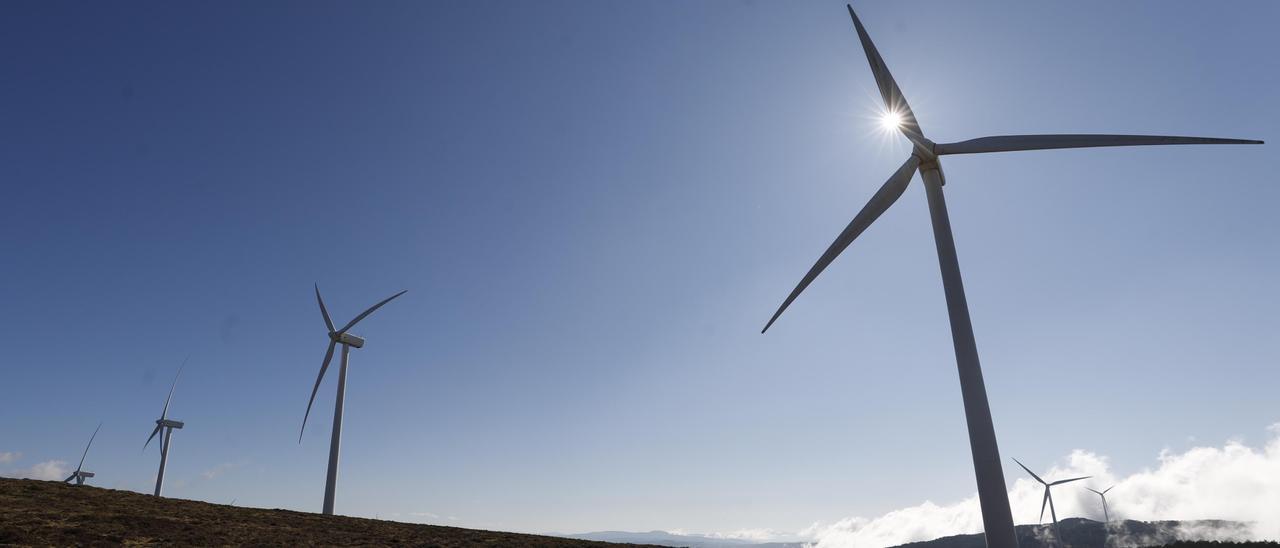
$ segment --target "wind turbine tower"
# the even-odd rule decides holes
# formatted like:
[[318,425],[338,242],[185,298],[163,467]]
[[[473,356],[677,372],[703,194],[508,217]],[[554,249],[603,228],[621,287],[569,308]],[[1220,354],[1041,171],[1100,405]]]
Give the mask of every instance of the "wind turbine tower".
[[853,9],[848,5],[848,11],[865,54],[885,108],[884,119],[886,125],[902,133],[912,144],[913,151],[839,235],[786,298],[762,331],[766,331],[827,266],[878,218],[902,196],[916,172],[920,173],[925,188],[947,306],[987,546],[991,548],[1017,548],[1017,542],[994,428],[943,191],[945,181],[940,158],[946,155],[1071,148],[1154,145],[1220,144],[1259,144],[1263,141],[1174,136],[1073,134],[993,136],[941,144],[928,139],[885,63]]
[[91,437],[82,455],[82,458],[74,472],[64,480],[64,483],[69,483],[74,480],[76,485],[84,485],[86,478],[91,478],[96,475],[92,472],[83,471],[83,465],[88,451],[102,424],[100,423]]
[[333,356],[336,344],[342,344],[342,352],[340,369],[338,375],[334,417],[323,507],[323,514],[331,516],[334,512],[334,505],[340,448],[341,433],[349,352],[350,348],[362,348],[366,340],[347,332],[355,325],[376,310],[392,300],[404,294],[407,290],[402,291],[374,305],[353,319],[341,329],[335,329],[316,284],[315,290],[317,301],[328,331],[330,341],[310,398],[299,435],[300,444],[310,410],[321,382]]
[[165,402],[161,417],[155,421],[156,426],[144,446],[144,451],[151,440],[163,431],[160,444],[160,462],[154,490],[154,496],[159,497],[162,493],[164,475],[171,446],[171,438],[173,430],[185,427],[183,422],[167,418],[167,413],[176,384],[185,365],[185,359],[183,365],[179,368]]
[[1056,512],[1051,495],[1051,487],[1076,481],[1087,479],[1092,476],[1079,477],[1049,482],[1047,482],[1031,471],[1020,462],[1014,459],[1017,464],[1021,467],[1037,481],[1044,486],[1044,496],[1042,500],[1042,506],[1039,519],[1042,523],[1045,504],[1047,503],[1051,513],[1054,536],[1059,544],[1062,545],[1062,541],[1056,516]]
[[1100,496],[1102,501],[1102,504],[1104,512],[1104,523],[1109,523],[1109,509],[1107,501],[1105,496],[1107,492],[1114,488],[1114,485],[1102,491],[1098,491],[1091,488],[1085,488],[1090,491]]

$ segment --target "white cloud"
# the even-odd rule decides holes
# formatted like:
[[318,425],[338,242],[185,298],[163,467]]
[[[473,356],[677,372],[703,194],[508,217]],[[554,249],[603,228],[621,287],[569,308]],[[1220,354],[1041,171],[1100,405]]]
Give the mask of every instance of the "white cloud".
[[200,477],[206,480],[211,480],[228,471],[241,466],[245,463],[242,462],[229,462],[225,463],[222,463],[202,472]]
[[[453,521],[454,522],[460,521],[459,517],[451,515],[442,515],[431,512],[424,511],[420,512],[410,512],[402,514],[411,518],[416,518],[417,521],[431,520],[437,522],[441,520]],[[400,516],[400,513],[396,513],[392,516]]]
[[705,536],[711,538],[722,539],[743,540],[761,543],[786,540],[792,539],[795,535],[773,529],[763,528],[755,528],[751,529],[743,529],[726,533],[712,533]]
[[7,471],[0,475],[12,478],[46,480],[55,480],[59,481],[64,480],[72,471],[67,462],[59,460],[51,460],[35,464],[27,468]]
[[0,464],[8,464],[18,461],[22,456],[22,452],[0,452]]
[[[1041,475],[1047,479],[1090,474],[1093,478],[1077,484],[1069,484],[1053,490],[1059,519],[1070,516],[1102,520],[1100,498],[1080,486],[1116,487],[1107,495],[1113,517],[1146,521],[1167,520],[1220,519],[1251,523],[1247,536],[1257,539],[1280,540],[1280,478],[1280,424],[1271,426],[1272,438],[1260,449],[1233,440],[1220,447],[1196,447],[1181,453],[1161,452],[1156,466],[1120,479],[1113,475],[1105,457],[1083,450],[1073,451],[1064,462]],[[813,540],[815,548],[876,548],[982,531],[977,495],[942,507],[929,501],[913,507],[896,510],[874,519],[850,517],[829,525],[816,524],[800,533]],[[1009,495],[1016,523],[1037,523],[1043,488],[1033,480],[1020,478],[1013,482]],[[1188,536],[1211,536],[1221,532],[1182,530]]]
[[696,533],[683,529],[674,529],[666,532],[673,535],[687,536],[702,539],[727,540],[737,540],[757,543],[774,542],[792,542],[805,540],[811,537],[767,528],[750,528],[727,532]]

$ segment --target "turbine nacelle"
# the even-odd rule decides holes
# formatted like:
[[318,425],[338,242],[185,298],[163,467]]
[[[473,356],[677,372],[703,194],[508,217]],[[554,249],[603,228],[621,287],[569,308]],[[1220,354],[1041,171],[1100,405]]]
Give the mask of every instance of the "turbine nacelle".
[[63,483],[70,483],[74,481],[74,485],[83,485],[86,479],[94,477],[95,473],[77,470],[65,479]]
[[365,339],[349,333],[340,333],[330,332],[329,336],[332,341],[340,344],[344,344],[356,348],[362,348],[365,342]]
[[166,419],[158,419],[155,421],[158,427],[167,427],[177,429],[182,429],[184,426],[184,422],[174,420]]

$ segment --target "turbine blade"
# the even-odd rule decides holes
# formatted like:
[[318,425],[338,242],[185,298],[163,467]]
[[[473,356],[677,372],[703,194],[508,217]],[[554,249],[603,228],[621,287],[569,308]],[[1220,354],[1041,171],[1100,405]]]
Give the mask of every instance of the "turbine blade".
[[144,451],[149,444],[151,440],[155,438],[155,437],[161,430],[162,427],[158,422],[155,428],[149,437],[144,445]]
[[1042,507],[1040,512],[1039,521],[1042,522],[1043,520],[1043,513],[1049,500],[1049,488],[1046,486],[1043,499],[1042,500]]
[[72,475],[68,476],[69,477],[64,480],[64,483],[69,483],[75,478],[75,474],[73,473]]
[[1115,487],[1114,485],[1110,487],[1109,487],[1103,491],[1102,492],[1101,494],[1104,495],[1108,492]]
[[321,367],[311,394],[300,432],[299,439],[299,443],[301,443],[302,438],[309,413],[320,384],[332,358],[336,344],[336,340],[331,340]]
[[1082,477],[1079,477],[1052,482],[1050,485],[1058,485],[1072,482],[1090,478],[1092,476],[1086,476]]
[[318,288],[318,283],[315,286],[315,291],[318,303],[328,330],[330,332],[334,332],[334,326],[328,313],[319,291]]
[[169,407],[171,398],[176,387],[176,383],[189,358],[189,354],[184,360],[178,371],[172,384],[163,409],[162,412],[161,420],[167,419],[167,411]]
[[407,292],[407,290],[404,290],[374,305],[362,313],[352,320],[341,329],[338,333],[344,333],[360,321],[385,304]]
[[1013,460],[1029,474],[1039,482],[1047,486],[1048,484],[1019,461],[1015,457]]
[[769,328],[808,285],[846,248],[868,227],[890,207],[902,195],[920,163],[920,159],[913,155],[889,178],[828,248],[789,295],[761,331],[766,332]]
[[935,154],[941,155],[1072,148],[1127,146],[1203,144],[1263,144],[1263,141],[1257,140],[1172,136],[1083,134],[1052,134],[1048,135],[1024,135],[990,136],[952,143],[939,144],[934,147]]
[[1102,495],[1103,493],[1099,491],[1095,490],[1091,488],[1086,487],[1086,489],[1097,494]]
[[102,423],[100,423],[91,437],[82,455],[82,458],[76,469],[78,473],[81,469],[84,461],[96,435],[100,429]]
[[910,138],[914,132],[918,137],[922,132],[915,117],[904,96],[865,29],[851,6],[846,4],[874,77],[880,94],[887,109],[898,114],[902,120],[901,127]]

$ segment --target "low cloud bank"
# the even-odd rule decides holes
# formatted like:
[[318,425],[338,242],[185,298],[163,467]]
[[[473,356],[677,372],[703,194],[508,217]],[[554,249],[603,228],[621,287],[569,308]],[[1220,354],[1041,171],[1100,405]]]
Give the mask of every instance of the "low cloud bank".
[[[1046,480],[1088,475],[1094,478],[1075,484],[1063,485],[1053,491],[1059,518],[1084,517],[1100,521],[1104,518],[1100,498],[1079,485],[1085,484],[1099,490],[1115,484],[1108,496],[1112,519],[1129,519],[1145,521],[1219,519],[1246,523],[1245,529],[1185,528],[1179,531],[1179,537],[1212,540],[1237,539],[1280,540],[1280,464],[1280,423],[1270,427],[1271,437],[1262,448],[1253,448],[1234,440],[1221,447],[1196,447],[1181,453],[1162,451],[1155,467],[1121,478],[1110,472],[1107,457],[1079,449],[1067,456],[1061,466],[1055,466],[1042,475]],[[946,506],[927,501],[917,506],[896,510],[873,519],[851,517],[829,524],[816,524],[803,532],[815,548],[878,548],[952,535],[982,532],[982,523],[976,495]],[[1014,480],[1009,495],[1016,524],[1037,523],[1043,488],[1029,478]]]
[[11,478],[24,479],[51,480],[61,481],[71,474],[72,470],[67,462],[60,460],[52,460],[38,463],[29,467],[20,469],[3,471],[0,476]]

